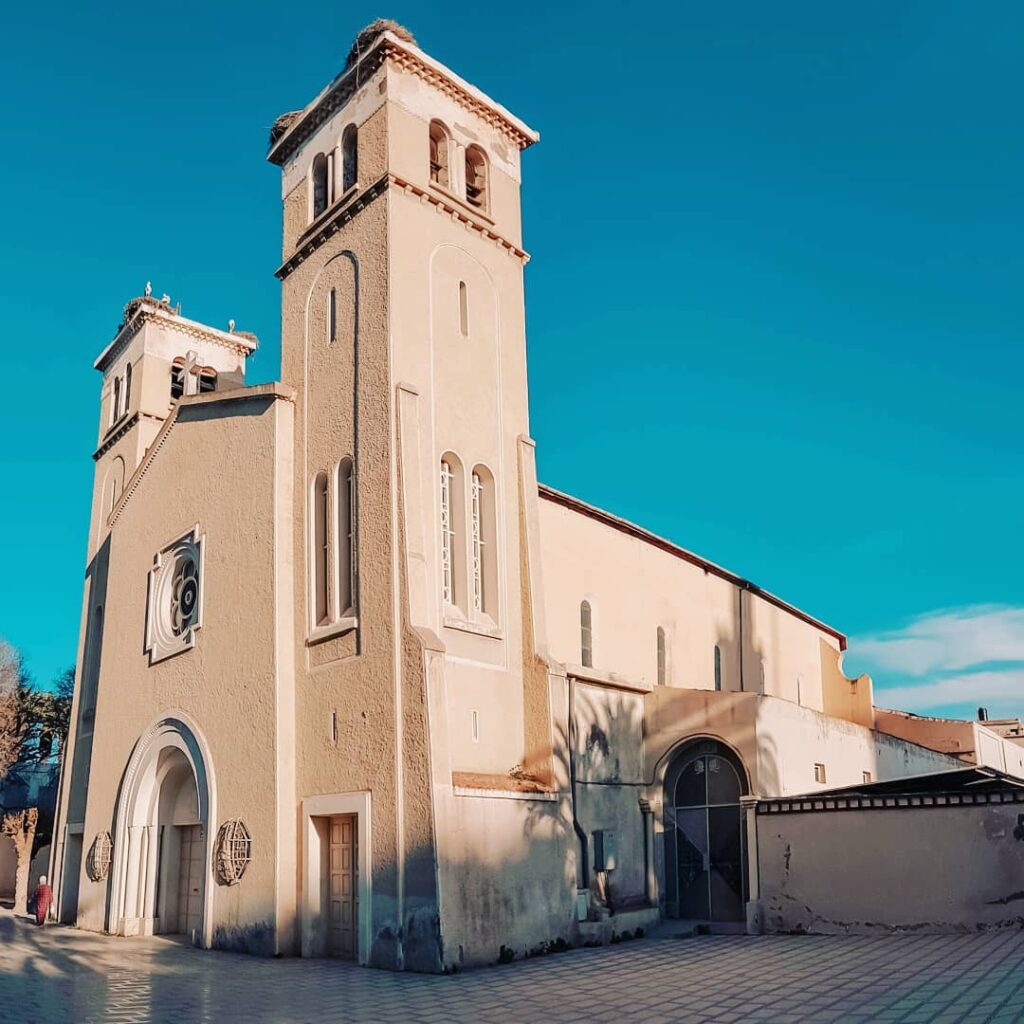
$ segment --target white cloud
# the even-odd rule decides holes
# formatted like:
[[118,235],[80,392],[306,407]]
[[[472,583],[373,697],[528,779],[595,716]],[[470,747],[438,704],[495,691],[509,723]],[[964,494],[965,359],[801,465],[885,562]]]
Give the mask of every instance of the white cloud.
[[926,712],[934,708],[958,704],[966,704],[982,706],[992,705],[1008,708],[1007,713],[1020,713],[1024,708],[1024,668],[1004,671],[985,671],[945,678],[932,682],[881,688],[876,691],[876,702],[888,707],[915,712]]
[[[996,662],[1024,663],[1024,608],[979,605],[930,613],[917,618],[902,629],[850,639],[848,660],[882,677],[888,672],[915,677],[958,671]],[[992,674],[993,678],[1012,678],[1012,673]]]

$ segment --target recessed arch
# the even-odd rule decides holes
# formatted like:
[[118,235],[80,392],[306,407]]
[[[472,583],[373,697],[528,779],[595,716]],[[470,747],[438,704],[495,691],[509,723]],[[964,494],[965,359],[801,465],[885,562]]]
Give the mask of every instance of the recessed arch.
[[[216,820],[216,789],[209,749],[197,726],[183,714],[174,711],[156,721],[137,742],[130,757],[119,789],[114,824],[114,856],[109,893],[107,931],[125,936],[184,930],[193,943],[209,948],[212,936],[211,840],[211,826]],[[186,876],[185,892],[184,905],[179,905],[182,864],[196,864],[195,874]]]
[[750,791],[749,775],[741,757],[731,746],[714,737],[691,737],[677,745],[666,760],[662,782],[666,905],[669,916],[696,921],[739,922],[744,919],[748,888],[746,822],[741,801]]

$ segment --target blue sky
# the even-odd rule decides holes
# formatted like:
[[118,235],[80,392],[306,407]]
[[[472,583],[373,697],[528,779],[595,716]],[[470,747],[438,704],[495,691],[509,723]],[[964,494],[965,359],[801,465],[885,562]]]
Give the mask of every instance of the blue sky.
[[523,157],[532,428],[543,479],[725,564],[852,635],[846,670],[874,673],[878,702],[941,712],[1024,712],[1024,590],[1022,445],[1024,146],[1019,112],[1024,6],[1010,2],[680,2],[635,12],[613,4],[513,4],[504,11],[426,3],[249,3],[17,5],[6,12],[0,48],[0,108],[9,148],[0,170],[3,255],[0,303],[6,385],[0,411],[4,489],[0,520],[10,545],[0,601],[0,633],[24,650],[32,673],[45,681],[75,657],[100,380],[90,364],[112,335],[124,303],[150,280],[194,318],[256,331],[263,342],[250,379],[273,379],[279,371],[279,178],[264,160],[267,131],[277,113],[303,105],[340,67],[356,29],[382,13],[408,24],[423,47],[538,128],[543,141]]

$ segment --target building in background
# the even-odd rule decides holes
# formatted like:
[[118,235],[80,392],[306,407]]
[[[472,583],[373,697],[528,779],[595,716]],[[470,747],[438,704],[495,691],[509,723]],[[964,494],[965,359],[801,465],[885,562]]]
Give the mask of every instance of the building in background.
[[277,119],[268,158],[282,170],[282,382],[247,387],[243,375],[256,338],[199,324],[148,293],[128,303],[120,330],[95,363],[103,382],[73,730],[52,869],[61,921],[124,935],[183,933],[200,945],[270,954],[334,955],[385,968],[438,971],[524,952],[558,940],[600,939],[671,917],[758,929],[764,925],[757,890],[757,801],[961,768],[955,752],[919,731],[908,737],[873,707],[870,679],[843,676],[844,635],[751,583],[646,531],[538,483],[528,417],[520,193],[522,152],[539,138],[529,126],[422,51],[398,25],[376,25],[360,34],[342,72],[306,107]]

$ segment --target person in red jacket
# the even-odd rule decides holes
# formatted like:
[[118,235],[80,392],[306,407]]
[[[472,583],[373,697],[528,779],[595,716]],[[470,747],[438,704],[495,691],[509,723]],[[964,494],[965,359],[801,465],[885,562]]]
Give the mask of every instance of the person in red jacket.
[[39,883],[35,891],[34,896],[35,914],[37,925],[41,926],[45,924],[47,919],[49,908],[53,898],[52,888],[48,883],[46,875],[40,877]]

